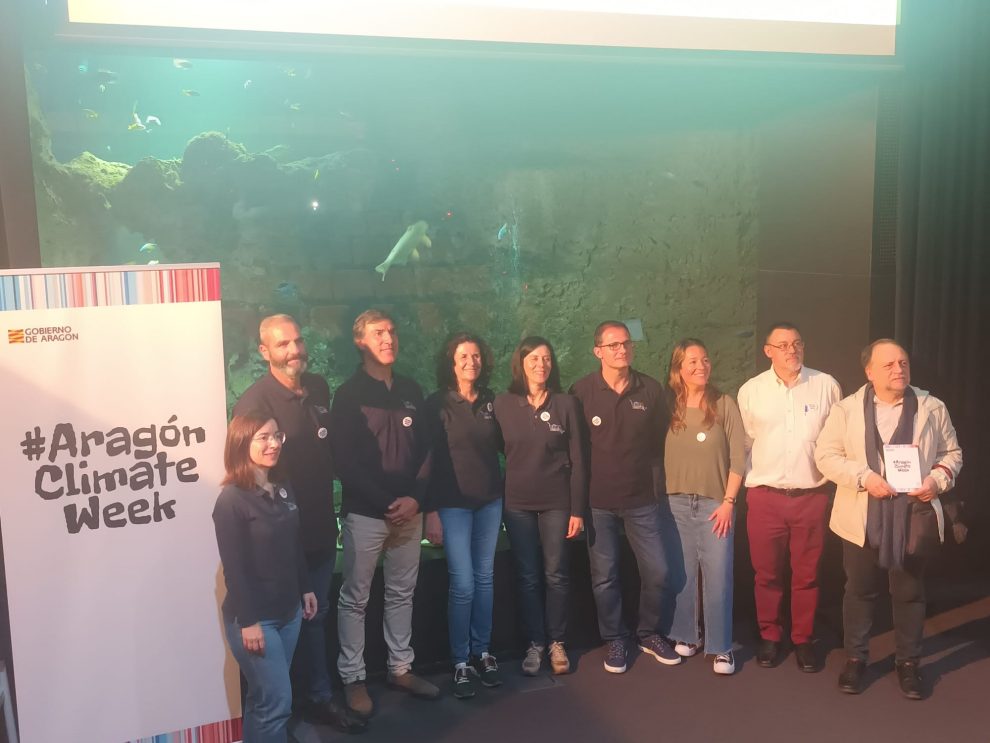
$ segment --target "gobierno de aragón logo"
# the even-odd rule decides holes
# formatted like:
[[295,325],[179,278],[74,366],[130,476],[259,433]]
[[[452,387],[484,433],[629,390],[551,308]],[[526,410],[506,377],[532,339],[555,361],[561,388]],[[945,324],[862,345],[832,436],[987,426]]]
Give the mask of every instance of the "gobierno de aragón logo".
[[41,326],[7,330],[7,336],[8,344],[20,344],[43,343],[75,341],[79,340],[79,333],[69,325],[61,326]]

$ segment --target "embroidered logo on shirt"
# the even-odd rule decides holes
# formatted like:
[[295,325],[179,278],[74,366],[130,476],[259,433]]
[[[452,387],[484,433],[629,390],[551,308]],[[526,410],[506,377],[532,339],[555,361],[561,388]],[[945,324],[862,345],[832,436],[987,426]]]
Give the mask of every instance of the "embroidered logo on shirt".
[[543,411],[539,416],[542,421],[546,422],[550,420],[550,415],[548,411]]
[[492,402],[488,402],[486,406],[486,410],[490,413],[493,412],[493,406]]
[[279,492],[278,490],[279,495],[283,500],[287,500],[288,496],[286,490],[283,488],[279,488]]
[[557,424],[549,424],[549,428],[551,432],[560,433],[565,433],[563,427]]
[[403,427],[410,427],[412,424],[412,418],[408,416],[407,416],[402,419],[402,423]]
[[403,405],[406,409],[415,411],[417,409],[415,404],[409,401],[403,401]]
[[598,416],[597,415],[592,417],[591,421],[593,426],[600,426],[602,423],[602,419]]
[[328,431],[326,427],[320,427],[317,431],[318,438],[324,439],[328,436]]
[[637,401],[630,401],[632,409],[637,410],[646,411],[647,409],[644,403]]

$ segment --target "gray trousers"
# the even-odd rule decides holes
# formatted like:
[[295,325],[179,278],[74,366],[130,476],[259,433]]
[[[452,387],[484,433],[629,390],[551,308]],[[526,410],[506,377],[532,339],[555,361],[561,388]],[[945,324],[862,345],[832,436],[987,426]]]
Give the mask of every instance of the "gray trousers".
[[393,527],[383,520],[349,513],[342,520],[342,569],[343,581],[338,603],[338,628],[340,651],[337,668],[344,684],[366,678],[364,658],[366,609],[378,560],[383,553],[384,593],[384,636],[388,650],[388,671],[396,676],[410,670],[415,656],[411,647],[413,598],[420,562],[420,544],[423,532],[422,515],[418,514],[402,527]]

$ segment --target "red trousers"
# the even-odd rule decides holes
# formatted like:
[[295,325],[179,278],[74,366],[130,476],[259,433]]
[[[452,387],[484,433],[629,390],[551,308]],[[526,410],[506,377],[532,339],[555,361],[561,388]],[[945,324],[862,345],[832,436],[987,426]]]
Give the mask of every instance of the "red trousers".
[[789,561],[791,576],[791,639],[794,644],[809,642],[814,638],[814,621],[819,595],[818,569],[823,548],[830,491],[825,487],[791,496],[773,488],[755,486],[747,490],[747,526],[751,558],[755,573],[755,602],[760,635],[765,640],[781,642],[783,633],[782,606],[786,571]]

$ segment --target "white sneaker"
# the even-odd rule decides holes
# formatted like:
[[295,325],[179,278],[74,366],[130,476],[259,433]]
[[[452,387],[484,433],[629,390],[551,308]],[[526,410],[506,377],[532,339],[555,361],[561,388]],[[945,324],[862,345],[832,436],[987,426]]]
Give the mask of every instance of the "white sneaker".
[[734,660],[731,650],[729,653],[715,655],[713,666],[714,673],[721,675],[732,675],[735,669]]
[[695,655],[703,644],[703,641],[696,644],[692,644],[681,642],[677,642],[675,645],[675,652],[682,657],[691,657]]

